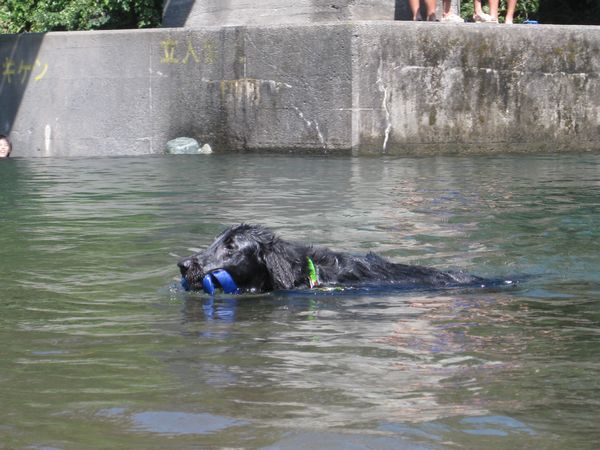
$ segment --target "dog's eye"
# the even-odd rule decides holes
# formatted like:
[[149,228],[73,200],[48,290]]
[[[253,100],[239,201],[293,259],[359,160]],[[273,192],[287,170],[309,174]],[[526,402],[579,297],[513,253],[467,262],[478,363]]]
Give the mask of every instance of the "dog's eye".
[[228,250],[234,250],[236,249],[236,245],[231,241],[225,244],[225,248]]

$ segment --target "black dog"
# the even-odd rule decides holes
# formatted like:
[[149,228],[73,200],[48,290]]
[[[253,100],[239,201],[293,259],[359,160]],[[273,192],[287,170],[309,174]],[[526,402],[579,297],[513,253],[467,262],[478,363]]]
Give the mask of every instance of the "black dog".
[[459,272],[447,272],[425,267],[392,263],[371,252],[365,256],[356,256],[332,251],[326,248],[295,244],[281,239],[269,230],[261,226],[243,224],[228,228],[218,236],[207,250],[184,259],[178,263],[182,276],[188,288],[192,290],[201,290],[204,275],[221,268],[229,273],[241,292],[263,292],[313,287],[317,285],[326,287],[343,285],[354,286],[369,284],[389,284],[404,287],[443,287],[484,285],[487,280]]

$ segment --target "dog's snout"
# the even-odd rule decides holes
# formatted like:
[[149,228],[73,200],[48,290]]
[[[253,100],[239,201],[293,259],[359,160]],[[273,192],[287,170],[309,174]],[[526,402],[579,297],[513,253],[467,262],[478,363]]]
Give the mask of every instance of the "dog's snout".
[[182,275],[186,275],[185,274],[190,268],[192,264],[192,259],[190,258],[185,258],[187,259],[180,260],[177,265],[180,269]]

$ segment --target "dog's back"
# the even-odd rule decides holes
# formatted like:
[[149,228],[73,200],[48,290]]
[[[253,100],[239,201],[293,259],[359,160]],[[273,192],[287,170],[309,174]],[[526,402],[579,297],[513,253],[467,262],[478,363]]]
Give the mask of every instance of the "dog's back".
[[423,266],[394,263],[372,252],[364,256],[357,256],[344,253],[334,252],[326,248],[321,248],[313,253],[314,262],[319,271],[323,284],[340,284],[383,283],[396,284],[408,287],[414,286],[433,287],[447,287],[452,286],[485,284],[485,279],[462,272],[443,271],[433,268]]

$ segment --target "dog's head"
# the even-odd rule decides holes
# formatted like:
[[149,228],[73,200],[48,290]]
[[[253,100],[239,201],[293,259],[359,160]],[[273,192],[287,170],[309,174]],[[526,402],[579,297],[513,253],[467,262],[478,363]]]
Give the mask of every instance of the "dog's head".
[[289,289],[294,287],[294,278],[291,258],[287,253],[285,244],[272,231],[260,226],[244,224],[230,227],[220,234],[206,250],[179,261],[178,266],[190,290],[201,290],[204,276],[218,269],[222,269],[228,272],[236,283],[237,287],[243,291],[262,292],[280,289]]

